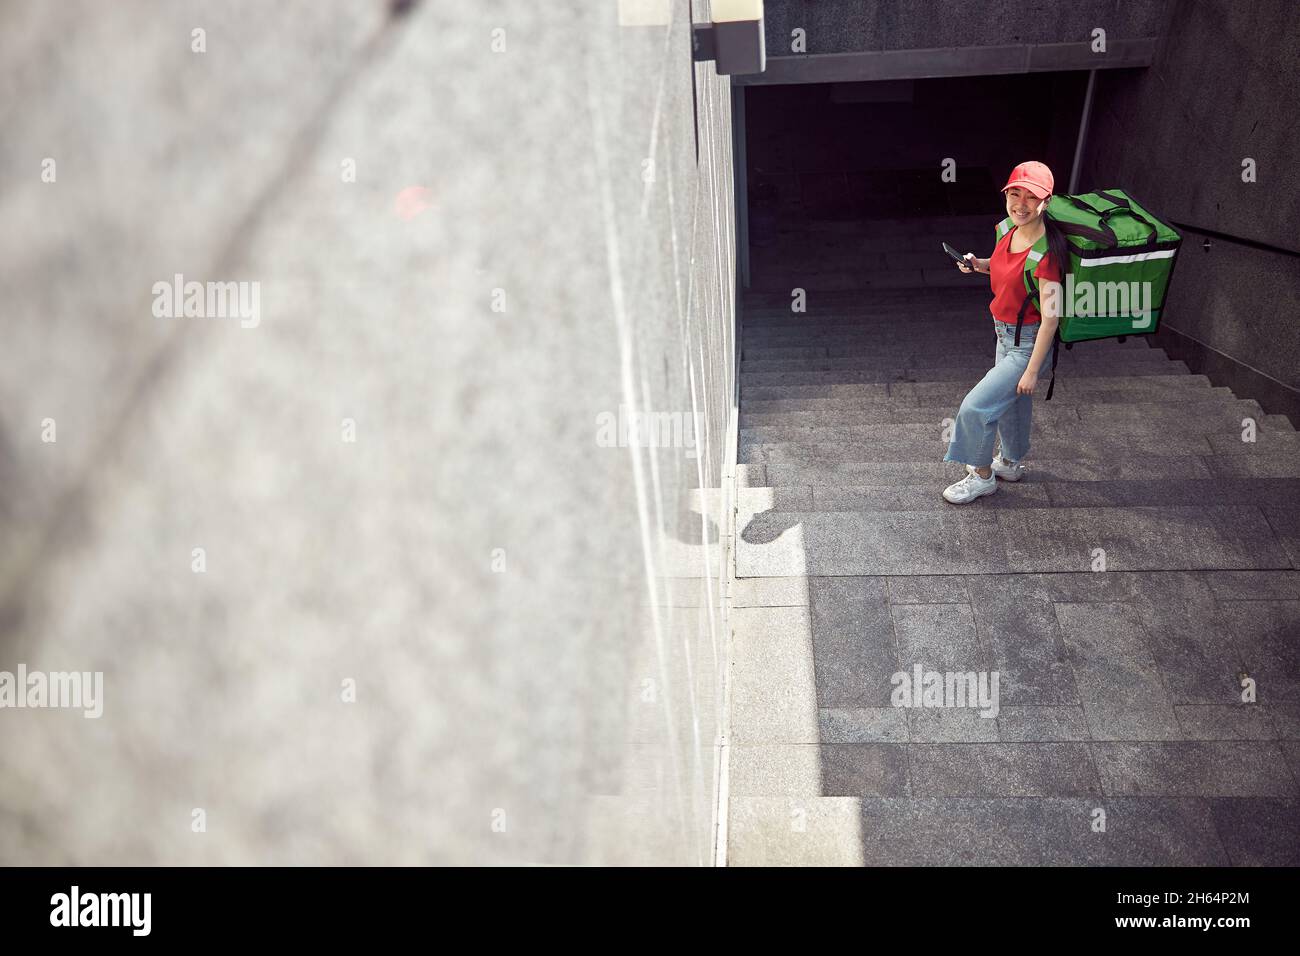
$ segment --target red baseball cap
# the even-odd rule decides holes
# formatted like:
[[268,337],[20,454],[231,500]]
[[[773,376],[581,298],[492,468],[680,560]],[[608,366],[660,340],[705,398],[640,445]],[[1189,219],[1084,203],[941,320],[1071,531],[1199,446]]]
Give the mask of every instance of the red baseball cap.
[[1035,161],[1028,161],[1015,166],[1002,192],[1016,185],[1025,188],[1040,200],[1052,194],[1054,190],[1054,178],[1050,169],[1043,163]]

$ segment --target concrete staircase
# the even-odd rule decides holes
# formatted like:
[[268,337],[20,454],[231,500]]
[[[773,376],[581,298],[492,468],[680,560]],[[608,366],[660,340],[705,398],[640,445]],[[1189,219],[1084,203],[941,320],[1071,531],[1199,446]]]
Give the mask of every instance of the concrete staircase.
[[[941,238],[987,255],[991,222],[984,218],[879,225],[882,238],[853,238],[843,224],[804,227],[791,241],[806,251],[781,274],[777,245],[743,304],[740,428],[728,754],[730,864],[1225,864],[1300,863],[1300,439],[1290,422],[1197,376],[1142,338],[1081,344],[1061,353],[1053,402],[1036,395],[1028,476],[969,506],[950,506],[939,494],[963,470],[943,461],[945,421],[994,360],[987,281],[942,268]],[[989,719],[967,709],[892,707],[892,676],[920,664],[925,670],[1000,673],[1000,712]],[[792,313],[790,289],[807,290],[807,312]],[[1254,421],[1254,441],[1242,441],[1246,419]],[[1242,702],[1244,678],[1257,699]]]

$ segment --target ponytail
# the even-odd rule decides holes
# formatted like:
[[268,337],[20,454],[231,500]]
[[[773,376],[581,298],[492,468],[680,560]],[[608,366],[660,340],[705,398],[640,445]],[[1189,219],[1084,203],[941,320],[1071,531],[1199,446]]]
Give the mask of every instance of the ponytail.
[[1048,244],[1048,249],[1060,269],[1061,277],[1060,281],[1064,284],[1067,275],[1071,269],[1070,249],[1068,241],[1057,223],[1049,217],[1046,210],[1044,210],[1043,217]]

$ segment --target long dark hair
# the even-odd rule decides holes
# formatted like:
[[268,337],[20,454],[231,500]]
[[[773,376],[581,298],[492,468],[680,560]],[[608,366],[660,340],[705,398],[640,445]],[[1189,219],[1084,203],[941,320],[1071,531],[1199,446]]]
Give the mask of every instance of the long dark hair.
[[1043,218],[1048,244],[1048,250],[1059,265],[1061,272],[1061,281],[1063,285],[1066,277],[1071,270],[1070,247],[1067,239],[1057,223],[1049,217],[1046,208],[1043,213]]

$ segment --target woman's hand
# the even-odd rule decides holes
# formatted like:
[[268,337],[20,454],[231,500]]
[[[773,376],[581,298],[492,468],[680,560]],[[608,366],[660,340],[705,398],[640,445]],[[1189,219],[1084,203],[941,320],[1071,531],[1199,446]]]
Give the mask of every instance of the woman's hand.
[[1017,395],[1032,395],[1036,387],[1038,376],[1037,370],[1027,369],[1020,379],[1016,389]]
[[964,273],[969,274],[975,270],[974,266],[977,261],[973,253],[966,253],[964,262],[958,262],[957,267]]

